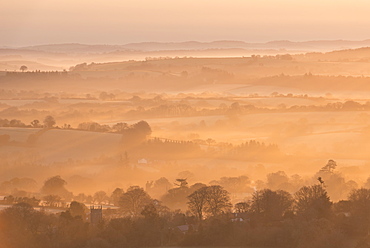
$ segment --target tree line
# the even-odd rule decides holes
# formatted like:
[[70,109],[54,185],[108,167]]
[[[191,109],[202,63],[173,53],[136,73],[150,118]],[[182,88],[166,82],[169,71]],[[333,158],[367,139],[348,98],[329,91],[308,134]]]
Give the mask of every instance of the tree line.
[[[134,247],[168,245],[208,245],[212,246],[219,245],[239,246],[246,245],[277,247],[346,247],[346,239],[356,239],[360,248],[366,241],[366,237],[368,226],[369,189],[361,189],[353,191],[349,196],[348,200],[333,204],[322,185],[304,186],[293,196],[284,191],[274,191],[267,189],[254,192],[251,202],[242,202],[235,204],[233,210],[226,191],[222,187],[215,185],[200,188],[188,196],[189,211],[185,213],[177,211],[171,211],[149,197],[144,190],[138,187],[131,187],[119,197],[120,217],[106,209],[107,218],[97,226],[93,226],[85,220],[87,209],[83,204],[73,201],[65,211],[57,215],[48,214],[34,210],[30,204],[22,202],[0,212],[1,227],[0,234],[5,245],[35,247]],[[313,235],[309,241],[304,235]],[[186,226],[185,232],[178,228]]]
[[[125,190],[118,188],[112,192],[111,201],[119,208],[103,210],[103,221],[96,225],[89,223],[88,210],[84,203],[73,200],[64,207],[62,213],[54,214],[35,210],[35,201],[18,198],[15,204],[10,207],[0,211],[0,235],[3,247],[144,247],[167,246],[221,246],[290,247],[348,247],[350,242],[356,247],[366,247],[369,241],[367,236],[370,226],[370,189],[364,188],[352,190],[346,199],[334,203],[322,183],[304,186],[292,194],[283,190],[262,189],[253,191],[249,199],[232,204],[229,191],[220,185],[207,185],[199,183],[189,186],[185,180],[179,178],[177,187],[173,188],[160,200],[152,198],[147,191],[138,186],[132,186]],[[65,186],[65,181],[58,176],[46,180],[41,190],[45,196],[59,195],[68,196]],[[170,207],[166,206],[166,198],[173,198],[177,195],[184,196],[187,208],[183,211],[176,208],[176,204]],[[46,198],[41,201],[46,202],[51,199]],[[98,191],[95,197],[100,197]]]

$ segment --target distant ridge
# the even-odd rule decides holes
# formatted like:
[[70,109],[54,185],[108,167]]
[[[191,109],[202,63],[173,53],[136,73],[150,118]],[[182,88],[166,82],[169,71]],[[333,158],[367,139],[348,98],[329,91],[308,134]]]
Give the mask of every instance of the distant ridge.
[[285,40],[272,41],[264,43],[249,43],[242,41],[224,40],[208,42],[189,41],[183,42],[148,42],[130,43],[123,45],[91,45],[75,43],[59,44],[53,44],[30,46],[19,48],[28,50],[37,51],[57,53],[109,53],[117,51],[126,51],[130,50],[141,51],[157,51],[180,50],[196,50],[219,49],[282,49],[291,50],[314,51],[326,51],[344,49],[352,49],[370,46],[370,39],[360,41],[336,40],[324,40],[310,41],[296,42]]

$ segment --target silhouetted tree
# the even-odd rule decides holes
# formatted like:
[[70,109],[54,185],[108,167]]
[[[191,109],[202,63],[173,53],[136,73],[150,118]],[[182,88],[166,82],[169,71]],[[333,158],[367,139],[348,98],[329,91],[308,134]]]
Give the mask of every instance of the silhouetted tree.
[[144,206],[143,210],[141,211],[141,215],[143,215],[145,219],[150,220],[158,219],[159,217],[159,215],[157,209],[153,203],[151,203],[149,204]]
[[71,197],[71,193],[66,190],[64,186],[68,183],[67,182],[59,176],[54,176],[45,181],[43,186],[41,189],[41,193],[47,195],[58,195],[63,197],[67,199]]
[[116,132],[121,133],[125,130],[129,128],[128,124],[126,123],[121,123],[123,122],[119,123],[118,123],[112,126],[112,130],[114,130]]
[[121,197],[124,193],[123,189],[119,188],[116,188],[112,193],[111,198],[110,196],[111,201],[115,206],[119,206],[119,201]]
[[219,215],[223,213],[226,213],[230,211],[232,206],[230,202],[229,192],[225,190],[222,186],[218,185],[214,185],[206,188],[207,197],[206,198],[207,203],[205,208],[205,212],[210,215],[215,216]]
[[152,196],[153,197],[158,199],[162,196],[172,188],[172,185],[167,178],[163,177],[160,178],[154,182],[153,187],[150,188],[150,191],[148,191]]
[[46,129],[47,128],[52,128],[56,123],[55,119],[53,118],[55,117],[53,117],[49,115],[50,116],[46,116],[43,122]]
[[320,170],[325,171],[332,172],[337,166],[336,162],[333,160],[329,160],[328,163]]
[[209,139],[206,139],[206,143],[208,144],[209,147],[212,143],[213,144],[217,142],[213,139],[211,138],[207,138]]
[[237,213],[244,213],[248,212],[250,208],[250,204],[247,202],[239,202],[235,204],[234,207],[234,211]]
[[98,204],[100,204],[108,199],[108,197],[106,193],[107,192],[101,191],[96,192],[93,196],[94,203],[95,201]]
[[32,127],[36,128],[41,127],[40,122],[40,121],[36,119],[31,122]]
[[61,202],[61,197],[57,195],[46,195],[48,196],[44,196],[43,199],[46,205],[52,207],[58,207]]
[[280,189],[285,188],[284,185],[288,184],[289,180],[289,178],[284,171],[280,171],[273,173],[269,173],[267,176],[267,187],[272,190],[276,190]]
[[331,208],[332,202],[331,202],[326,190],[320,185],[314,185],[312,186],[304,186],[298,191],[294,194],[296,211],[298,215],[302,216],[308,219],[319,218],[326,218],[330,216],[331,212]]
[[47,231],[52,227],[53,218],[33,209],[33,207],[26,203],[19,203],[0,212],[0,247],[5,248],[12,247],[13,248],[27,247],[31,248],[46,247],[50,240],[50,236],[46,235]]
[[151,128],[147,122],[145,121],[141,121],[132,125],[127,129],[124,129],[122,133],[123,134],[122,139],[122,143],[125,150],[136,147],[146,141],[149,136],[150,136],[152,132]]
[[354,190],[349,194],[348,199],[350,203],[350,207],[351,217],[355,222],[356,224],[354,228],[358,230],[364,234],[367,234],[370,230],[370,195],[370,189],[361,188],[361,189]]
[[78,202],[85,202],[87,197],[84,193],[79,193],[78,195],[73,197],[74,200]]
[[189,189],[189,192],[192,193],[199,189],[200,189],[207,186],[206,184],[200,183],[196,183],[192,185],[191,185]]
[[191,192],[188,187],[178,187],[168,190],[168,192],[161,199],[164,205],[168,206],[169,208],[173,210],[178,209],[185,211],[187,207],[187,197]]
[[132,186],[127,189],[127,192],[122,195],[119,201],[119,204],[123,212],[133,217],[138,217],[144,208],[144,207],[150,203],[151,203],[151,199],[149,195],[141,188],[137,186]]
[[228,192],[233,193],[252,193],[253,188],[252,190],[250,183],[251,183],[250,179],[246,176],[242,175],[244,176],[234,177],[224,177],[220,178],[220,180],[210,182],[210,184],[213,184],[220,185],[225,188]]
[[293,202],[293,198],[288,192],[281,190],[273,191],[269,189],[265,189],[254,192],[252,198],[251,211],[262,217],[267,221],[277,221],[281,219],[285,213],[292,210]]
[[207,202],[207,187],[204,187],[197,190],[188,196],[189,201],[188,203],[188,207],[191,212],[201,221],[203,220],[203,216]]
[[146,121],[140,121],[137,123],[133,124],[133,126],[132,127],[143,135],[147,136],[151,135],[152,131],[150,126],[149,125]]
[[23,72],[27,70],[29,68],[27,66],[23,65],[20,67],[21,72],[22,71]]
[[72,201],[70,204],[69,209],[71,216],[74,217],[80,216],[84,221],[85,219],[85,217],[88,210],[85,204],[76,201]]

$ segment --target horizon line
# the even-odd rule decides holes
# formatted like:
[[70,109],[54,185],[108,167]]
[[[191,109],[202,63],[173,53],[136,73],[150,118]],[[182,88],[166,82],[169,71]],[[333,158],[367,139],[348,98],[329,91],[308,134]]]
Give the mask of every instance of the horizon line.
[[265,44],[283,42],[298,43],[321,42],[363,42],[370,41],[370,38],[366,39],[357,40],[343,39],[324,39],[304,40],[300,41],[296,40],[289,40],[285,39],[273,40],[257,42],[251,42],[243,40],[225,39],[220,40],[204,41],[195,40],[173,41],[146,41],[130,42],[118,44],[119,43],[94,43],[72,42],[50,43],[41,43],[24,45],[20,46],[4,45],[0,45],[0,48],[24,48],[42,46],[65,45],[75,45],[98,46],[126,46],[126,45],[151,43],[156,44],[177,44],[190,43],[209,44],[217,42],[238,42],[246,44]]

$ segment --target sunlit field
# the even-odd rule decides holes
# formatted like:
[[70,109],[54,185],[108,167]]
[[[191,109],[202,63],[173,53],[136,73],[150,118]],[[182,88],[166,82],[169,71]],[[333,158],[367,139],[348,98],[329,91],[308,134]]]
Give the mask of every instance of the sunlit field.
[[5,1],[0,8],[0,149],[0,248],[312,248],[370,248],[370,74],[369,3],[324,0],[296,1],[281,0],[247,1],[144,0],[140,1],[20,1],[15,2]]

